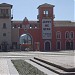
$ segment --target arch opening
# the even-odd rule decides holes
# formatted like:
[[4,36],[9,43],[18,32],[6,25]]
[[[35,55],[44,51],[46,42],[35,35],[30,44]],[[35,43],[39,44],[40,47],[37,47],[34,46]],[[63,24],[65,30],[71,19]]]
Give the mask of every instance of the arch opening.
[[20,37],[20,49],[23,50],[31,50],[32,48],[32,37],[28,34],[22,34]]
[[45,44],[45,51],[50,51],[51,47],[51,43],[48,41],[46,41]]

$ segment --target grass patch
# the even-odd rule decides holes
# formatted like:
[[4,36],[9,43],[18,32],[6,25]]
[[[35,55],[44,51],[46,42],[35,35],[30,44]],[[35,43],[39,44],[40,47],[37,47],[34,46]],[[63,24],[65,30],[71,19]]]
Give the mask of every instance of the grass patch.
[[20,75],[48,75],[46,74],[45,74],[41,71],[35,67],[23,60],[12,60],[12,62]]

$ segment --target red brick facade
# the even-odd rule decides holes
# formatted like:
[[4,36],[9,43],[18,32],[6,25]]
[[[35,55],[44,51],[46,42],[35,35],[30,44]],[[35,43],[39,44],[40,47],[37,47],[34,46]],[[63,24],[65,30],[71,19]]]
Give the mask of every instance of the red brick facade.
[[[60,50],[71,50],[75,49],[75,22],[67,21],[54,21],[55,16],[54,15],[54,10],[53,12],[54,5],[48,4],[47,3],[40,5],[38,8],[38,17],[37,15],[38,21],[28,21],[27,17],[26,19],[26,16],[24,20],[19,22],[20,21],[16,22],[18,21],[13,21],[13,23],[12,28],[14,24],[15,25],[16,25],[18,29],[19,33],[18,31],[19,35],[19,39],[20,39],[21,35],[26,34],[27,34],[27,36],[28,38],[26,39],[30,38],[31,36],[31,40],[32,41],[28,40],[21,39],[24,40],[23,43],[18,42],[20,40],[16,41],[19,43],[17,44],[20,44],[20,48],[23,49],[25,49],[29,47],[30,48],[33,50],[47,51]],[[23,26],[19,28],[18,27],[19,25]],[[25,45],[27,44],[31,44],[29,46]],[[23,46],[25,47],[22,47]]]

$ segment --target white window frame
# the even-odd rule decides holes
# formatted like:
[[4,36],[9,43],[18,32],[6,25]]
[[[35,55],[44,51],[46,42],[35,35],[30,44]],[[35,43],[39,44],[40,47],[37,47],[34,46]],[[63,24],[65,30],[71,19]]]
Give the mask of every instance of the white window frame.
[[48,16],[49,12],[48,10],[44,10],[43,13],[44,15]]
[[[56,39],[61,39],[61,33],[62,32],[58,31],[56,33]],[[60,38],[57,37],[57,36],[59,32]]]
[[65,39],[69,39],[70,37],[70,34],[68,38],[66,38],[66,33],[68,33],[69,35],[69,31],[66,31],[65,34]]
[[[69,33],[70,39],[72,39],[74,38],[74,32],[75,31],[70,31],[70,35]],[[73,33],[73,38],[71,38],[71,32]]]

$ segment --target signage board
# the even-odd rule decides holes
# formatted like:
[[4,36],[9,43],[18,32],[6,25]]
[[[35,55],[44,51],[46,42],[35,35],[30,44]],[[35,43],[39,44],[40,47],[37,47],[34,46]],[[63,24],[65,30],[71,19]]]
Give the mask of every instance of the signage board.
[[52,39],[52,26],[51,19],[42,19],[42,39]]

